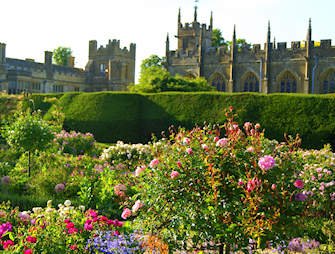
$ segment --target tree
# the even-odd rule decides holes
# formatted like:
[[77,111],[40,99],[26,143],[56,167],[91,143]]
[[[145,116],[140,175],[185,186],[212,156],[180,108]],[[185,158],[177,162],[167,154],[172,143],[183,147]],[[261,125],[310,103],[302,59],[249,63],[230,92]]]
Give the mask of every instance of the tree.
[[225,46],[227,45],[227,43],[224,39],[222,35],[222,31],[219,29],[213,29],[212,34],[212,46],[216,47]]
[[[246,41],[245,39],[239,38],[236,41],[236,47],[239,52],[240,52],[244,49],[249,49],[251,48],[251,44]],[[229,41],[228,40],[227,44],[229,48],[231,47],[231,43],[233,42]]]
[[57,48],[53,51],[53,58],[54,62],[58,65],[67,66],[68,64],[69,58],[72,54],[72,50],[70,48],[66,47],[61,47],[61,46]]
[[207,81],[203,78],[200,77],[193,79],[180,76],[173,76],[164,68],[165,62],[165,58],[156,55],[152,55],[148,58],[143,60],[141,66],[141,70],[140,75],[139,84],[130,86],[129,90],[133,92],[141,92],[152,93],[170,91],[183,91],[187,92],[198,91],[210,91],[215,89],[212,86],[208,85]]
[[53,130],[51,126],[47,122],[43,120],[39,112],[35,112],[31,113],[29,108],[27,111],[18,115],[14,121],[4,126],[1,132],[2,135],[6,140],[9,146],[16,150],[20,152],[28,152],[28,175],[30,178],[31,161],[31,157],[36,151],[40,151],[46,148],[54,138]]

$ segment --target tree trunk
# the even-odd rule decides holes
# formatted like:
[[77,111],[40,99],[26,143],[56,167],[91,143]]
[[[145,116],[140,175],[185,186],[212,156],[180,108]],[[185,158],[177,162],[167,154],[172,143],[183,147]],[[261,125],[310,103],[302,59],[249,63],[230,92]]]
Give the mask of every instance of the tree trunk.
[[28,151],[28,177],[30,178],[31,164],[31,153],[32,152]]

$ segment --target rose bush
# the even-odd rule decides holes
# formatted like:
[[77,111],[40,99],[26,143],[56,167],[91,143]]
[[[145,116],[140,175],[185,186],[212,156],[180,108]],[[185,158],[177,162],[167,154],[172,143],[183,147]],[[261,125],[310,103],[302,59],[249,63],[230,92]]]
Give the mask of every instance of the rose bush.
[[[303,172],[305,168],[305,161],[301,159],[301,152],[296,145],[295,139],[285,144],[280,144],[266,139],[258,124],[246,123],[242,130],[234,120],[232,108],[226,113],[227,121],[223,126],[213,126],[197,127],[190,131],[181,129],[177,132],[171,132],[169,139],[165,138],[159,141],[163,144],[153,155],[153,159],[141,174],[136,174],[140,182],[137,185],[137,195],[133,196],[132,201],[141,200],[144,205],[136,212],[134,222],[137,227],[157,235],[166,241],[172,249],[184,249],[189,250],[201,248],[205,245],[209,248],[223,248],[224,243],[228,252],[232,248],[240,249],[247,248],[250,239],[255,239],[258,247],[265,247],[267,240],[289,239],[299,236],[299,231],[303,233],[304,224],[300,217],[305,215],[309,202],[309,197],[303,191]],[[125,200],[126,209],[132,205],[130,200]],[[328,172],[322,171],[329,176],[331,169],[327,168]],[[329,202],[333,196],[327,192]],[[327,188],[331,185],[328,181]]]

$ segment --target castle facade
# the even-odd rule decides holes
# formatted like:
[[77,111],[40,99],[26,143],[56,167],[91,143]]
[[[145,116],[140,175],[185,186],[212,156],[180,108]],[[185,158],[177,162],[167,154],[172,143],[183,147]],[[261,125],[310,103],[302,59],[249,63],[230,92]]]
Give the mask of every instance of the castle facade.
[[292,42],[289,49],[286,42],[275,43],[271,38],[270,22],[268,26],[266,41],[262,50],[261,44],[255,44],[250,47],[238,47],[237,43],[235,25],[230,47],[212,47],[213,18],[211,13],[209,26],[197,22],[197,9],[195,9],[193,22],[182,24],[180,10],[178,14],[178,48],[170,51],[169,35],[166,40],[166,67],[172,75],[179,74],[185,76],[196,77],[200,76],[206,78],[210,84],[216,87],[218,91],[235,92],[253,92],[272,93],[276,92],[295,93],[335,93],[335,47],[331,45],[331,40],[322,40],[316,44],[312,39],[312,31],[311,21],[310,19],[305,42]]
[[20,60],[6,57],[6,44],[0,42],[0,90],[10,94],[18,94],[23,92],[34,93],[45,93],[79,91],[101,91],[126,90],[128,85],[135,82],[135,63],[136,45],[131,43],[129,49],[120,47],[120,41],[116,40],[110,41],[105,47],[101,45],[98,49],[97,41],[94,40],[89,42],[89,59],[85,69],[74,68],[74,58],[70,57],[68,66],[63,66],[52,64],[53,52],[45,51],[45,59],[44,63],[38,63],[31,59]]

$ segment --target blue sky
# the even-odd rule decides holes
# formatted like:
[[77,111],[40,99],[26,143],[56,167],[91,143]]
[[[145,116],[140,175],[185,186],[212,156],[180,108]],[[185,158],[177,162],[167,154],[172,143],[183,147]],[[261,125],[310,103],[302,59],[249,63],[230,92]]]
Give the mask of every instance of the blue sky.
[[[37,61],[43,62],[45,50],[52,50],[58,46],[66,46],[71,48],[75,57],[77,67],[84,67],[88,57],[88,41],[94,39],[100,44],[105,45],[109,39],[119,39],[122,46],[129,47],[130,42],[135,42],[137,46],[137,73],[142,60],[152,54],[164,55],[166,34],[170,33],[170,49],[176,48],[176,41],[174,37],[176,33],[178,8],[181,8],[182,23],[193,21],[194,0],[144,0],[140,1],[130,0],[41,0],[4,0],[1,4],[1,15],[0,42],[7,43],[7,57],[24,59],[33,58]],[[335,45],[334,13],[335,5],[335,0],[203,0],[199,0],[198,7],[198,20],[202,23],[209,23],[210,12],[213,11],[214,27],[222,30],[225,39],[230,40],[232,35],[233,25],[236,24],[237,38],[244,38],[251,43],[264,43],[266,36],[268,19],[271,23],[272,39],[275,35],[277,42],[286,42],[304,40],[307,33],[308,19],[312,17],[313,38],[316,42],[322,39],[333,39]]]

